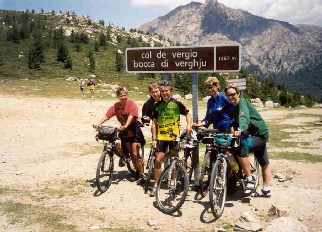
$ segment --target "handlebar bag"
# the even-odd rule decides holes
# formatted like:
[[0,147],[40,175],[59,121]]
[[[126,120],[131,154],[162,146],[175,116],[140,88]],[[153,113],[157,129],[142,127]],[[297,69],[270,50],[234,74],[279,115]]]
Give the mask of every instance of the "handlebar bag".
[[242,147],[246,149],[246,150],[250,149],[250,148],[252,145],[252,139],[251,135],[246,136],[248,137],[242,137],[241,139],[241,143]]
[[214,134],[214,142],[216,146],[226,148],[230,147],[232,139],[232,134],[218,133],[219,134]]
[[117,136],[117,129],[116,127],[106,126],[100,126],[99,129],[99,134],[98,138],[101,140],[105,140],[110,141],[116,140]]

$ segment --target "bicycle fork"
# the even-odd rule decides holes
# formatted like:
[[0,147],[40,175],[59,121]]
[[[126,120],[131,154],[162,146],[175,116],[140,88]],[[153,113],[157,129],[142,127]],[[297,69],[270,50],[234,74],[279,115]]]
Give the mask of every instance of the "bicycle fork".
[[[222,176],[223,177],[219,179],[214,180],[217,181],[217,182],[218,183],[213,185],[217,187],[213,190],[223,190],[227,183],[226,184],[227,166],[227,162],[225,158],[226,155],[222,154],[223,155],[219,154],[217,160],[220,160],[222,163],[222,165],[215,171],[219,172],[215,174],[218,176]],[[214,167],[214,162],[213,164],[213,169]],[[221,174],[222,172],[222,175]],[[221,182],[218,182],[219,181]]]
[[[176,182],[176,181],[178,177],[178,172],[176,172],[176,168],[175,167],[176,161],[172,161],[168,173],[168,179],[167,183],[169,188],[175,188],[177,183]],[[175,174],[172,173],[175,172]],[[172,183],[173,180],[173,185]]]

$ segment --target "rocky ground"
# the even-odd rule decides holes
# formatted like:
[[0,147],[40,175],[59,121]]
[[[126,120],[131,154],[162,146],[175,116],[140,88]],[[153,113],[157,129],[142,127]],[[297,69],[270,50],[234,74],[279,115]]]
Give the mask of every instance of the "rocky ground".
[[[120,168],[115,164],[115,173],[112,185],[106,193],[100,195],[94,183],[96,168],[102,145],[94,140],[95,131],[92,127],[105,113],[107,108],[114,102],[99,101],[88,99],[55,99],[0,95],[0,180],[0,231],[62,231],[103,230],[107,228],[122,228],[143,230],[180,231],[212,231],[216,228],[228,228],[242,212],[251,212],[260,220],[261,226],[265,228],[270,222],[269,211],[273,205],[279,208],[290,217],[300,222],[312,231],[322,231],[322,163],[271,159],[273,176],[271,186],[273,196],[269,199],[263,199],[244,197],[240,193],[228,198],[223,216],[219,220],[215,220],[209,207],[209,195],[201,199],[191,190],[187,199],[180,211],[172,215],[165,215],[156,208],[156,200],[143,193],[142,187],[137,185],[128,174],[126,167]],[[280,109],[260,111],[265,120],[272,122],[276,120],[280,124],[299,125],[309,122],[321,121],[322,109],[306,109],[292,110],[296,117],[288,118],[290,110]],[[321,126],[306,128],[303,133],[293,133],[292,141],[308,141],[313,142],[306,147],[288,147],[284,151],[299,151],[314,155],[321,155],[321,146],[322,130]],[[60,215],[55,224],[40,218],[41,213],[48,217]],[[150,129],[144,128],[144,133],[149,141]],[[19,206],[20,211],[9,210],[11,205]],[[273,145],[269,143],[269,151],[279,151]],[[288,132],[298,132],[293,126]],[[114,118],[108,124],[117,124]],[[200,109],[200,115],[204,115],[204,109]],[[138,102],[140,109],[144,102]]]

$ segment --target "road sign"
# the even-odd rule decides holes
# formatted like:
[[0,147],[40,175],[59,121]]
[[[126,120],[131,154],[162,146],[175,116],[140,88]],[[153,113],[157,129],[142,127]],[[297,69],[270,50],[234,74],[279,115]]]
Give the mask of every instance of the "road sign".
[[246,78],[242,78],[240,79],[231,79],[227,80],[228,85],[233,84],[237,86],[239,90],[246,90]]
[[126,70],[130,73],[181,73],[212,72],[218,72],[222,71],[227,72],[239,72],[241,65],[241,48],[240,44],[236,44],[232,45],[222,45],[200,46],[189,46],[167,47],[155,47],[133,48],[128,48],[126,51]]

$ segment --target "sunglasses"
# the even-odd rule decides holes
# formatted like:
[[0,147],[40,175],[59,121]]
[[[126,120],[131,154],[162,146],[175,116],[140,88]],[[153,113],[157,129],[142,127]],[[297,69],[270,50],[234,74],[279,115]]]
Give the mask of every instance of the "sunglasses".
[[233,97],[238,93],[236,92],[234,93],[228,94],[227,97]]
[[217,86],[217,84],[215,83],[212,84],[207,86],[207,89],[210,89]]
[[173,86],[169,83],[161,83],[160,86],[168,86],[172,87]]

